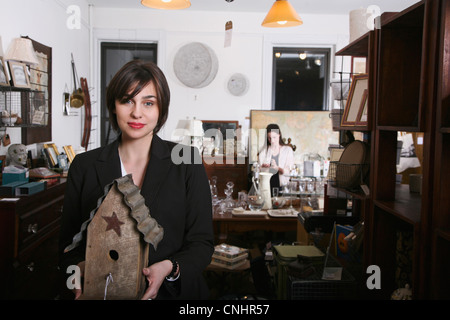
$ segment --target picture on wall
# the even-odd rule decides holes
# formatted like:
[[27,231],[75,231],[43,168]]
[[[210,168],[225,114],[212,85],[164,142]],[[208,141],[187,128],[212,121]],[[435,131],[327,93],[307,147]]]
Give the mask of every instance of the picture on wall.
[[268,124],[275,123],[279,125],[282,136],[287,142],[290,137],[292,145],[296,145],[296,149],[294,153],[294,160],[296,164],[302,164],[305,155],[312,154],[318,154],[326,159],[329,153],[328,149],[330,145],[339,145],[339,132],[333,131],[332,124],[328,111],[273,111],[251,110],[250,117],[249,156],[249,164],[258,160],[257,156],[260,150],[264,145],[266,138],[265,129]]
[[[204,140],[209,141],[216,154],[222,154],[226,153],[226,141],[232,139],[234,142],[234,137],[239,126],[239,122],[232,120],[229,121],[225,120],[202,120],[202,125],[204,133]],[[206,149],[209,150],[208,145]]]

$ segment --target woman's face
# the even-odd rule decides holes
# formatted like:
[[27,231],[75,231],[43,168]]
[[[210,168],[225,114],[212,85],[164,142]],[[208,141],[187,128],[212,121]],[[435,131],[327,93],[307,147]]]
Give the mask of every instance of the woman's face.
[[271,145],[279,145],[279,142],[280,134],[274,131],[270,131],[269,133],[268,131],[267,137],[270,144]]
[[151,136],[153,135],[153,131],[156,126],[158,121],[159,113],[156,90],[153,82],[151,82],[146,86],[135,96],[129,100],[126,101],[116,100],[115,109],[118,125],[122,133],[122,137],[125,139],[138,139]]

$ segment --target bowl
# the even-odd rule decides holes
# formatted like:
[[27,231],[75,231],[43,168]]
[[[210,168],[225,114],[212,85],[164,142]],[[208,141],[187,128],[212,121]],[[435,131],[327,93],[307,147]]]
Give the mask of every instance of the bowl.
[[2,122],[7,126],[13,126],[17,121],[17,117],[12,117],[6,116],[8,117],[2,117]]
[[287,200],[281,197],[272,197],[272,206],[275,210],[276,209],[283,207]]

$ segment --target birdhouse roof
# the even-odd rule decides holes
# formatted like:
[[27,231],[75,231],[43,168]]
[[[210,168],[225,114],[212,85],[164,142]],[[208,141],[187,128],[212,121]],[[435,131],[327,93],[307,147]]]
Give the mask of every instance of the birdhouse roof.
[[131,174],[130,174],[114,180],[111,184],[107,185],[104,190],[104,195],[98,199],[96,208],[91,211],[89,219],[84,222],[81,227],[80,232],[74,236],[72,244],[65,248],[65,252],[72,250],[80,244],[83,238],[83,234],[87,227],[94,217],[113,185],[116,184],[117,189],[123,196],[124,203],[130,208],[130,215],[136,222],[137,228],[142,234],[145,242],[152,244],[156,251],[158,243],[163,239],[164,231],[155,219],[151,217],[149,209],[145,204],[145,200],[141,194],[139,189],[133,182]]

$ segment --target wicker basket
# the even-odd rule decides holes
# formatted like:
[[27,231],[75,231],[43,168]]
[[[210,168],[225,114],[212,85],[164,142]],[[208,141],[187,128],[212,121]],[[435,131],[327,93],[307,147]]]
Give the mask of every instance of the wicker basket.
[[329,180],[332,186],[345,189],[352,191],[358,189],[360,185],[365,184],[368,176],[369,170],[369,164],[352,164],[342,163],[338,161],[331,161],[329,168]]
[[305,279],[298,279],[289,275],[289,285],[288,300],[352,300],[357,298],[357,283],[354,277],[345,269],[342,270],[342,275],[341,280],[325,280],[321,279],[323,269],[322,267],[318,267],[315,274]]

